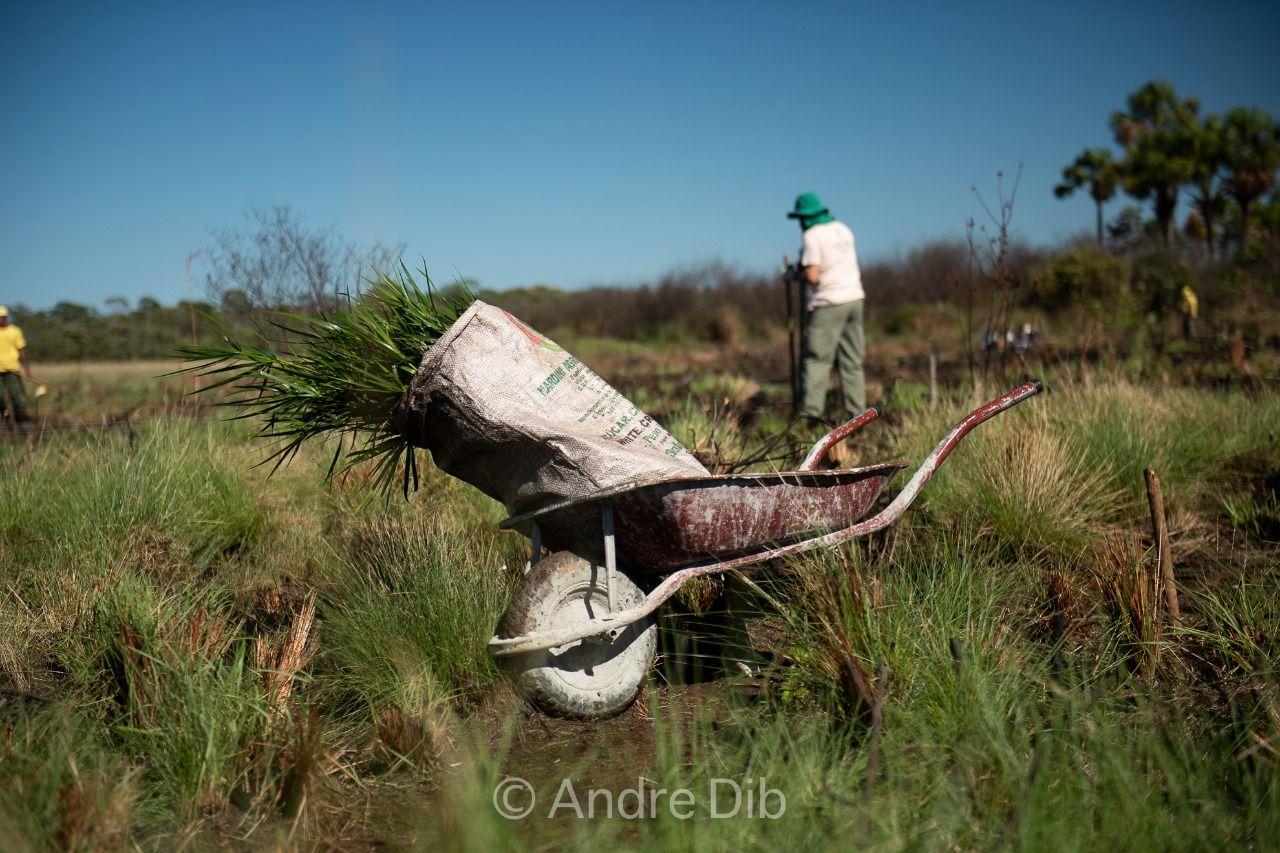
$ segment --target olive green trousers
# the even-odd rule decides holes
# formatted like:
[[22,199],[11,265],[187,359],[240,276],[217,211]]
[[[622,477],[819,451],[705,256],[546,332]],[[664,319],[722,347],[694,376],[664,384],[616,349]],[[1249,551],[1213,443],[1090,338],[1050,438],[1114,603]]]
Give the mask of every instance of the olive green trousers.
[[844,407],[850,413],[859,413],[866,408],[865,378],[862,364],[865,353],[865,339],[863,323],[864,299],[839,305],[819,307],[808,313],[805,332],[802,380],[802,400],[801,414],[820,417],[824,413],[829,376],[834,362],[838,369]]

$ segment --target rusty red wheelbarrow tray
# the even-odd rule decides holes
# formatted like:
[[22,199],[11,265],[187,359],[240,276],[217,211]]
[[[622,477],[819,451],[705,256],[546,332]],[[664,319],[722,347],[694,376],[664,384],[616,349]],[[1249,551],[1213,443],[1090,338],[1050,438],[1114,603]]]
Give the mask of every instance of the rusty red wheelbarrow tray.
[[706,559],[723,561],[798,542],[818,532],[835,530],[866,514],[895,473],[907,466],[903,463],[891,463],[845,470],[713,475],[695,478],[655,480],[626,485],[582,499],[562,503],[504,521],[502,526],[539,539],[551,551],[576,550],[601,536],[603,513],[612,510],[616,553],[635,577],[655,577]]
[[639,578],[667,575],[641,602],[628,608],[606,612],[575,625],[513,637],[494,636],[488,645],[492,654],[501,657],[544,651],[589,638],[615,640],[630,626],[648,617],[686,582],[697,576],[734,570],[819,548],[832,548],[883,529],[900,517],[957,444],[976,426],[1043,390],[1042,382],[1031,381],[973,411],[954,426],[927,457],[900,493],[878,514],[862,522],[892,477],[907,464],[896,462],[838,471],[813,471],[830,448],[880,415],[873,407],[819,440],[795,472],[731,475],[671,479],[630,484],[584,498],[565,501],[505,520],[500,526],[527,534],[533,543],[532,567],[546,544],[552,553],[565,551],[602,557],[605,587],[609,587],[622,559],[627,574]]

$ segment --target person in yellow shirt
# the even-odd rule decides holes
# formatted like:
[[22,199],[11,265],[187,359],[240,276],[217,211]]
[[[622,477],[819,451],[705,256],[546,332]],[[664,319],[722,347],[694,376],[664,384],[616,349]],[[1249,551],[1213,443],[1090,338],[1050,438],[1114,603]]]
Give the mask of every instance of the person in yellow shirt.
[[15,421],[20,423],[29,419],[22,390],[22,376],[30,378],[30,371],[26,348],[26,342],[20,328],[10,323],[10,313],[7,307],[0,305],[0,414],[4,411],[6,397],[8,401],[8,407],[12,409]]
[[1180,294],[1179,306],[1183,319],[1183,337],[1189,340],[1196,336],[1196,323],[1198,315],[1198,299],[1193,289],[1188,285],[1184,285]]

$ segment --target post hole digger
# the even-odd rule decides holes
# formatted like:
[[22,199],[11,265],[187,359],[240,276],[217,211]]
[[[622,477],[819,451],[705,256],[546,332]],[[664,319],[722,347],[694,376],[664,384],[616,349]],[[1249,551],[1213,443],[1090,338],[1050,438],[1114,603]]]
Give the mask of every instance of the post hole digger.
[[788,341],[789,371],[791,394],[791,409],[793,418],[799,413],[801,405],[801,379],[800,368],[803,351],[804,319],[804,310],[803,301],[804,295],[803,282],[798,267],[792,264],[788,255],[784,254],[783,265],[779,271],[783,280]]

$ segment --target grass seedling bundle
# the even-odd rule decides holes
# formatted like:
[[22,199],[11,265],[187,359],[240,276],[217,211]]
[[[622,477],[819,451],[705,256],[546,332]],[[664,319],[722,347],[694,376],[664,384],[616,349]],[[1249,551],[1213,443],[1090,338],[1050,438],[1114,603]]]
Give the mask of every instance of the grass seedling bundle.
[[417,460],[411,445],[396,425],[396,413],[425,353],[453,324],[476,298],[464,286],[446,294],[434,288],[428,278],[426,291],[420,288],[404,265],[391,276],[377,270],[368,290],[349,299],[345,309],[310,317],[282,313],[273,325],[280,334],[265,347],[248,346],[224,337],[225,345],[184,347],[179,357],[199,363],[183,371],[214,380],[199,391],[222,389],[234,392],[219,404],[238,409],[237,418],[263,417],[259,436],[277,441],[267,460],[274,471],[291,458],[304,443],[317,438],[339,437],[327,477],[342,476],[365,462],[373,467],[360,479],[374,490],[386,491],[399,478],[406,493],[418,484]]

